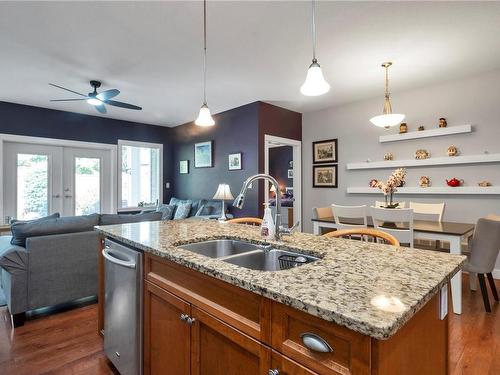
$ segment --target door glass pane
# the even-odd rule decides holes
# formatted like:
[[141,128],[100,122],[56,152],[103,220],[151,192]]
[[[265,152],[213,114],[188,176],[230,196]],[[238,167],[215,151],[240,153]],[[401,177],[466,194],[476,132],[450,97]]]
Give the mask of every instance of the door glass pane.
[[122,146],[122,186],[121,207],[138,207],[142,206],[155,205],[159,198],[160,170],[160,152],[158,148],[127,146]]
[[48,215],[48,159],[48,155],[32,154],[17,154],[17,218],[21,220],[29,220],[39,218]]
[[86,215],[100,212],[100,158],[75,157],[75,215]]

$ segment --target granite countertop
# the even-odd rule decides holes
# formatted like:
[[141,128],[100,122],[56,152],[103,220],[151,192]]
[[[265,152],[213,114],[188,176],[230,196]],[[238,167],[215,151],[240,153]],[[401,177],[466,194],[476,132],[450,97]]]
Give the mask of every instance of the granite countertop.
[[216,221],[187,219],[179,221],[147,222],[95,227],[103,235],[206,274],[324,319],[377,339],[387,339],[395,333],[429,300],[437,293],[462,266],[466,260],[464,256],[342,239],[331,239],[304,233],[295,233],[282,239],[278,247],[318,256],[320,260],[293,269],[270,272],[257,271],[239,267],[220,260],[207,257],[176,247],[183,244],[213,239],[238,239],[262,243],[258,228],[246,225],[222,223]]

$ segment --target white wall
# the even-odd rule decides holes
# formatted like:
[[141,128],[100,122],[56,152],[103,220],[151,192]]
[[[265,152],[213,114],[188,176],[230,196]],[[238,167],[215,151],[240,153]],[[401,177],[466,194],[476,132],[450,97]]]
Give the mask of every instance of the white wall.
[[[383,104],[382,89],[380,97],[309,113],[303,114],[303,211],[304,231],[312,232],[311,217],[312,207],[326,206],[332,203],[345,204],[372,204],[377,195],[350,195],[346,193],[347,186],[367,186],[371,178],[386,179],[392,171],[388,169],[352,171],[346,171],[346,163],[370,160],[382,160],[385,152],[392,152],[396,159],[413,159],[415,149],[425,148],[434,156],[445,156],[447,147],[452,144],[456,145],[463,155],[484,153],[485,149],[491,153],[500,153],[500,70],[475,77],[405,92],[392,93],[394,112],[405,114],[410,132],[422,124],[427,129],[437,127],[439,117],[447,118],[448,126],[473,124],[473,133],[467,134],[390,143],[379,143],[378,136],[389,133],[397,133],[398,129],[385,130],[375,127],[369,122],[369,118],[381,113]],[[444,221],[475,222],[479,217],[492,213],[500,214],[500,196],[458,196],[406,195],[395,198],[401,200],[417,200],[423,202],[446,202]],[[479,165],[414,168],[408,169],[407,186],[417,186],[419,177],[423,175],[429,175],[434,186],[444,185],[444,178],[456,177],[464,179],[467,185],[476,185],[479,180],[487,179],[495,185],[500,185],[500,163]],[[312,188],[312,141],[338,137],[339,159],[339,183],[337,189]],[[497,262],[497,269],[500,269],[500,258]]]

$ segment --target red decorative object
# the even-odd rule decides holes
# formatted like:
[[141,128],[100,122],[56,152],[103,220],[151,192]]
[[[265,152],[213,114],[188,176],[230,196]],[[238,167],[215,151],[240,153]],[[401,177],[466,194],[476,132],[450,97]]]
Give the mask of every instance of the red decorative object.
[[447,185],[451,187],[458,187],[464,184],[464,180],[462,179],[453,178],[449,180],[446,180]]
[[376,188],[378,184],[378,180],[376,179],[372,179],[369,184],[370,187],[372,188]]

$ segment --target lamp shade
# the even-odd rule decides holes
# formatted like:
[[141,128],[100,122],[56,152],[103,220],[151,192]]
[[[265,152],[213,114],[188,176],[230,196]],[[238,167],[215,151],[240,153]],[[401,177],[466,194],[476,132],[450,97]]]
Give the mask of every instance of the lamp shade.
[[230,188],[228,184],[219,184],[218,188],[215,194],[214,193],[213,199],[228,200],[233,200],[234,198],[230,190]]
[[196,126],[209,127],[215,125],[215,122],[212,117],[209,109],[206,103],[204,103],[200,109],[200,111],[198,117],[195,121]]
[[322,95],[326,93],[330,90],[330,85],[326,81],[324,77],[320,66],[317,62],[313,61],[308,70],[306,78],[303,84],[300,89],[301,93],[306,96],[317,96]]
[[387,128],[395,126],[399,124],[404,120],[405,116],[404,114],[394,114],[390,113],[392,114],[385,114],[377,116],[374,117],[370,119],[370,122],[376,126],[379,127]]
[[275,185],[272,185],[270,189],[270,192],[276,192],[276,190]]

